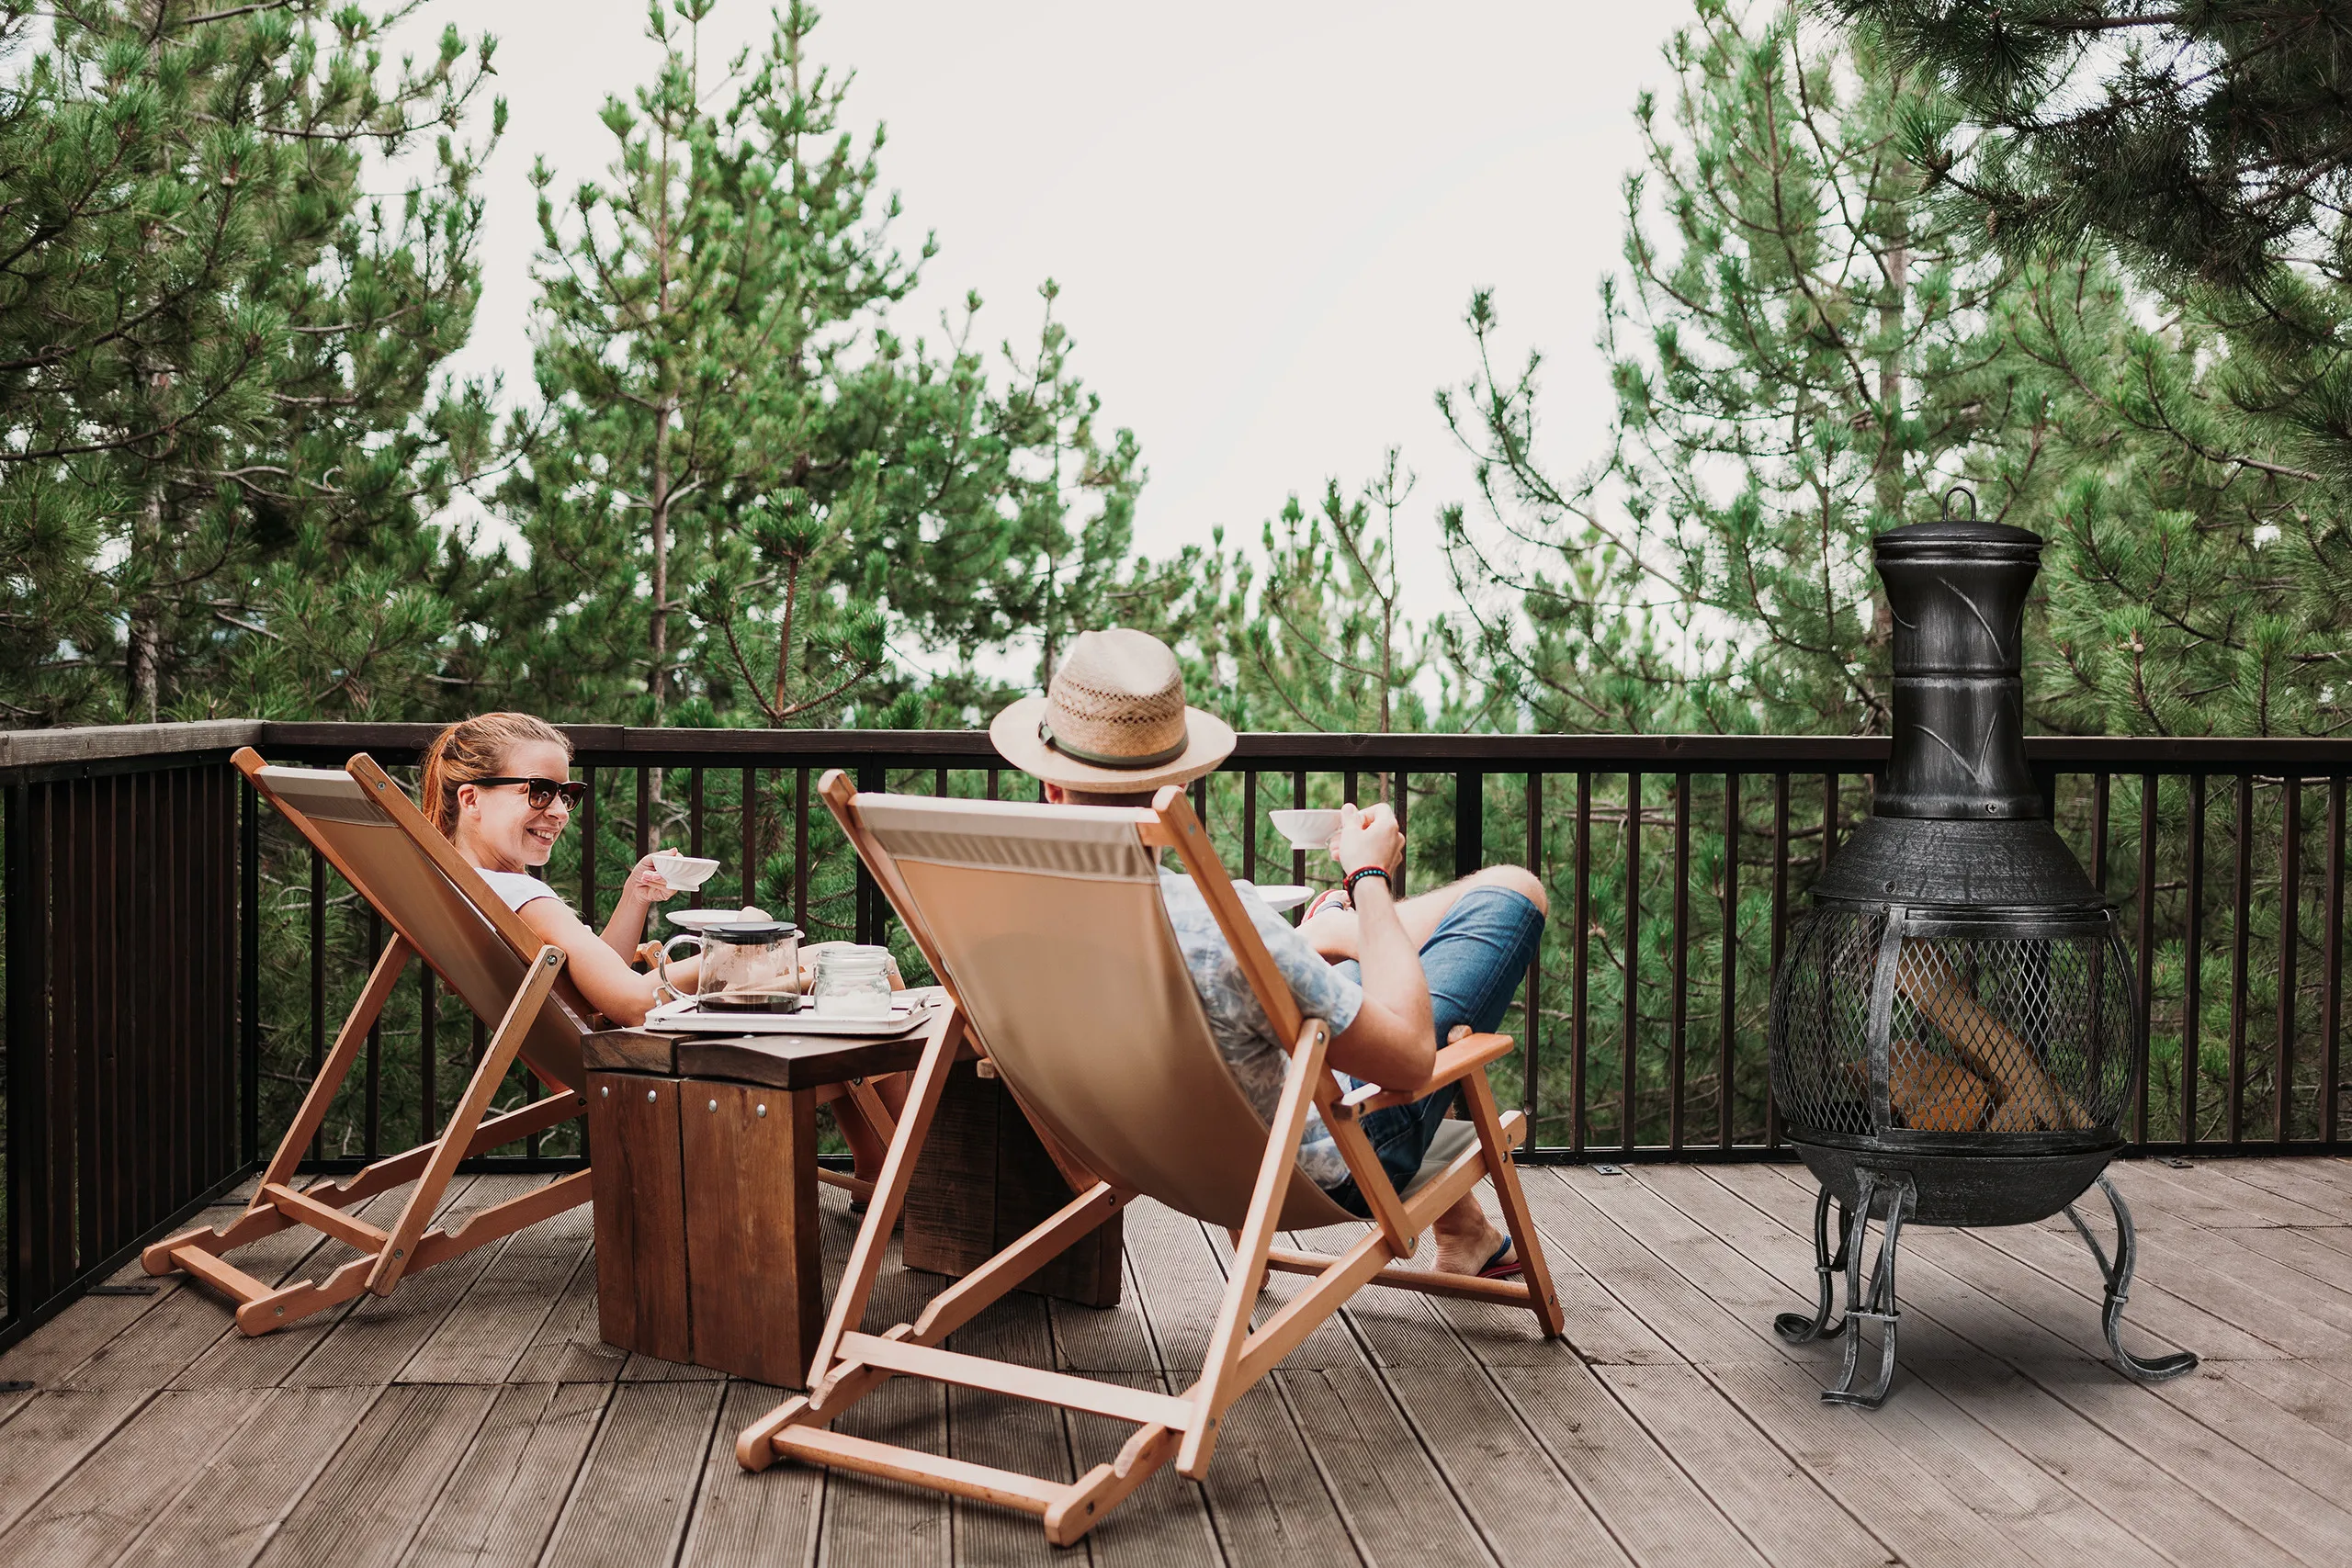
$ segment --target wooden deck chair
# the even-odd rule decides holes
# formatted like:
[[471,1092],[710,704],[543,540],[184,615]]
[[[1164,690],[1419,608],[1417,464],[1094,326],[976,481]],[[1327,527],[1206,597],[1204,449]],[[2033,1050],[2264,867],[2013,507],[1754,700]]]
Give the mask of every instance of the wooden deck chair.
[[[756,1471],[784,1455],[1024,1509],[1041,1516],[1049,1541],[1072,1543],[1164,1463],[1202,1477],[1229,1407],[1364,1285],[1373,1282],[1525,1306],[1551,1337],[1564,1318],[1510,1155],[1525,1135],[1522,1115],[1499,1113],[1483,1069],[1512,1047],[1505,1036],[1475,1034],[1442,1048],[1430,1078],[1404,1091],[1344,1093],[1325,1063],[1329,1028],[1301,1014],[1180,788],[1161,789],[1150,809],[1086,807],[856,795],[838,770],[822,780],[821,793],[954,1000],[956,1018],[926,1048],[813,1362],[808,1394],[786,1402],[740,1434],[738,1461]],[[1236,1234],[1236,1255],[1199,1378],[1178,1395],[1140,1390],[942,1349],[945,1337],[1140,1193]],[[963,1030],[973,1033],[1079,1194],[1064,1208],[936,1297],[920,1317],[875,1335],[860,1331],[876,1275]],[[1137,1429],[1115,1459],[1065,1484],[829,1430],[826,1425],[892,1375],[918,1376],[1133,1422]],[[1162,905],[1157,864],[1160,849],[1178,851],[1280,1035],[1295,1043],[1272,1126],[1259,1118],[1219,1055]],[[1422,1230],[1480,1180],[1492,1179],[1526,1277],[1509,1282],[1400,1267]],[[1417,1099],[1458,1080],[1469,1129],[1400,1192],[1385,1174],[1357,1119],[1366,1108]],[[1280,1251],[1274,1233],[1354,1222],[1295,1167],[1308,1106],[1318,1107],[1374,1216],[1371,1231],[1336,1258]],[[1252,1331],[1250,1312],[1270,1268],[1307,1274],[1311,1281]]]
[[[563,975],[564,953],[532,932],[367,754],[354,755],[344,771],[270,767],[250,748],[232,759],[262,797],[275,806],[394,931],[243,1213],[223,1229],[195,1229],[147,1247],[141,1261],[151,1275],[181,1269],[236,1299],[236,1325],[249,1336],[265,1333],[367,1291],[386,1296],[407,1273],[460,1255],[590,1199],[585,1169],[470,1215],[454,1228],[427,1228],[460,1159],[550,1128],[584,1112],[582,1041],[594,1014]],[[473,1075],[438,1139],[370,1165],[346,1181],[295,1189],[297,1167],[411,959],[419,957],[493,1030]],[[319,1283],[300,1281],[275,1289],[232,1265],[222,1254],[297,1224],[342,1240],[362,1253]],[[517,1057],[555,1093],[503,1114],[489,1115],[495,1094]],[[389,1231],[361,1221],[348,1211],[368,1197],[413,1180],[413,1189]]]

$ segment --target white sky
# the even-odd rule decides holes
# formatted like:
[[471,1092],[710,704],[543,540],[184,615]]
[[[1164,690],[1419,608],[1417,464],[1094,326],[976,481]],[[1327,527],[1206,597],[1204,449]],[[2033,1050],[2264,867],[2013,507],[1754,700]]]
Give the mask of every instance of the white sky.
[[[1433,408],[1432,393],[1474,367],[1464,312],[1474,288],[1495,287],[1512,359],[1532,344],[1547,354],[1545,433],[1555,467],[1579,468],[1601,442],[1609,398],[1594,339],[1599,277],[1618,264],[1620,180],[1639,155],[1630,111],[1637,88],[1668,84],[1658,47],[1688,13],[1679,0],[1321,4],[1290,0],[1150,7],[1109,4],[840,0],[813,36],[816,56],[857,73],[847,112],[854,126],[888,125],[882,179],[903,197],[902,249],[933,230],[941,249],[901,329],[935,335],[938,312],[975,288],[983,295],[982,342],[1034,337],[1041,279],[1057,278],[1079,374],[1102,399],[1105,425],[1136,430],[1150,477],[1138,507],[1137,547],[1158,556],[1225,529],[1250,543],[1291,491],[1316,497],[1329,475],[1358,486],[1394,443],[1420,477],[1405,522],[1408,613],[1424,619],[1451,605],[1434,518],[1442,502],[1470,496],[1470,469]],[[463,370],[503,369],[510,400],[528,394],[533,156],[548,155],[562,191],[609,164],[614,143],[594,117],[607,93],[628,94],[657,59],[633,0],[432,0],[415,26],[492,29],[510,130],[490,170],[485,293]],[[765,5],[729,0],[705,28],[707,62],[766,34]]]

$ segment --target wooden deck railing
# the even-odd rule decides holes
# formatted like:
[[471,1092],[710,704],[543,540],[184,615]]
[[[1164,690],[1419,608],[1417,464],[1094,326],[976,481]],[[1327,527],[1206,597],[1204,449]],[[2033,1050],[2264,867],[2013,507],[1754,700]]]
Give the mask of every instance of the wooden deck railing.
[[[6,1341],[245,1174],[273,1143],[385,936],[379,921],[283,824],[257,807],[226,758],[248,743],[277,761],[332,765],[362,750],[395,770],[413,766],[430,726],[224,723],[0,734],[6,817],[5,999]],[[1264,823],[1272,807],[1390,799],[1406,822],[1412,890],[1504,860],[1536,868],[1550,896],[1551,922],[1506,1028],[1522,1045],[1497,1079],[1530,1112],[1533,1159],[1770,1158],[1781,1149],[1763,1059],[1767,987],[1790,913],[1868,799],[1887,743],[1876,738],[1252,734],[1193,797],[1230,868],[1264,883],[1315,875]],[[2142,1087],[2129,1130],[2143,1150],[2232,1153],[2341,1150],[2346,792],[2352,741],[2038,738],[2028,744],[2062,830],[2122,914],[2137,956]],[[589,795],[549,874],[594,922],[639,852],[667,842],[725,863],[701,902],[761,902],[822,938],[890,941],[894,922],[810,792],[822,768],[848,767],[865,788],[980,796],[1032,793],[977,733],[639,729],[571,728]],[[389,1008],[313,1153],[318,1169],[345,1168],[430,1134],[461,1087],[480,1028],[422,973]],[[580,1159],[576,1132],[565,1128],[490,1165],[550,1169]]]

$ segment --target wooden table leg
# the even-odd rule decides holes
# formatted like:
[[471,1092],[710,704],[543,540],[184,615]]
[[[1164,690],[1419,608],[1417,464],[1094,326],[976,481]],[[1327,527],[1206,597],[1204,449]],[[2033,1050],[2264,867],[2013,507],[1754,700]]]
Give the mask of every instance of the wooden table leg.
[[823,1322],[817,1208],[815,1092],[689,1079],[680,1088],[686,1264],[690,1280],[694,1362],[784,1388],[803,1386]]
[[692,1359],[680,1147],[680,1084],[678,1079],[635,1074],[591,1073],[588,1079],[594,1245],[598,1283],[600,1336],[608,1343],[646,1355],[681,1362]]

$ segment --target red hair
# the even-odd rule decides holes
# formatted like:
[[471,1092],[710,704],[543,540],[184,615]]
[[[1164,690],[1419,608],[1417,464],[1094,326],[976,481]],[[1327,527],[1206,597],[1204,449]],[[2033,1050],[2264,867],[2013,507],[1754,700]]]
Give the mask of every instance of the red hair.
[[516,746],[541,741],[561,747],[568,760],[573,752],[570,740],[558,729],[537,716],[517,712],[492,712],[462,719],[445,728],[426,750],[423,761],[420,807],[445,837],[454,837],[458,817],[458,789],[463,784],[507,773],[507,759]]

